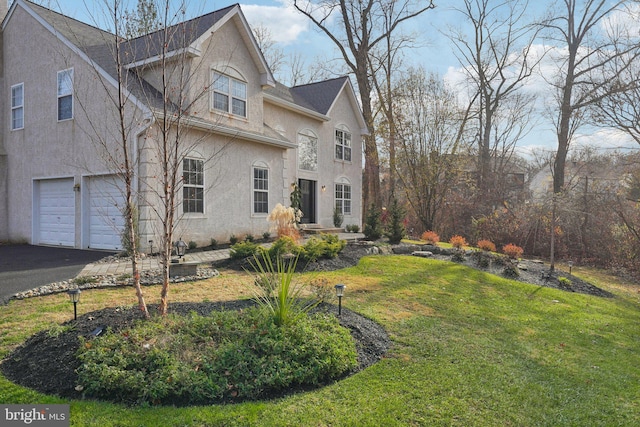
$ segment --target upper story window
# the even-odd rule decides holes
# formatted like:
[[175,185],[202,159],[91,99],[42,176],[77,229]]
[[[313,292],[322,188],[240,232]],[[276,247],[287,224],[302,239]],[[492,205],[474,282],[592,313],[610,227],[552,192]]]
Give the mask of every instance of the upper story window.
[[347,161],[351,161],[351,134],[346,127],[342,126],[343,127],[335,129],[335,158],[338,160]]
[[57,72],[57,113],[58,121],[68,120],[73,118],[73,69],[68,69]]
[[213,109],[225,112],[242,117],[247,117],[247,84],[240,80],[214,71],[212,74],[213,86],[211,102]]
[[351,192],[351,185],[346,183],[335,183],[335,207],[337,211],[344,215],[351,215],[352,211],[351,210],[352,199]]
[[11,129],[15,130],[24,129],[24,84],[20,83],[11,87]]
[[318,138],[311,130],[306,130],[299,133],[298,138],[298,159],[299,169],[310,171],[318,171]]
[[253,171],[253,214],[267,214],[268,210],[269,172],[267,168],[258,166],[254,166]]
[[185,158],[183,161],[183,213],[204,213],[204,161],[202,160],[190,158]]

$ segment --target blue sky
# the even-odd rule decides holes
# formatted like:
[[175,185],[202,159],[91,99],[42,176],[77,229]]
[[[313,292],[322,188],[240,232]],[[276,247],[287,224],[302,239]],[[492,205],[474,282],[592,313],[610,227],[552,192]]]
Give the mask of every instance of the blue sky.
[[[250,25],[263,25],[269,29],[272,37],[287,54],[302,54],[309,64],[320,57],[328,60],[339,56],[334,50],[333,45],[325,35],[319,33],[308,20],[294,9],[292,0],[257,0],[241,4],[242,9]],[[460,26],[460,15],[452,9],[451,5],[460,4],[455,0],[436,1],[436,9],[428,11],[413,20],[410,25],[405,27],[404,31],[415,36],[420,47],[407,52],[407,61],[438,73],[450,82],[460,82],[460,66],[452,52],[450,41],[442,33],[452,26]],[[91,16],[98,17],[104,0],[49,0],[43,0],[39,2],[84,22],[95,23]],[[522,155],[536,148],[552,150],[557,146],[551,120],[542,118],[533,130],[521,143],[518,150]],[[578,143],[598,146],[610,149],[623,145],[637,148],[637,144],[625,142],[618,132],[611,130],[586,130],[577,136]],[[209,0],[187,0],[187,19],[231,5],[233,1]],[[558,2],[551,0],[532,0],[530,14],[540,14]],[[542,81],[533,82],[531,87],[536,88]],[[137,0],[129,0],[134,7]]]

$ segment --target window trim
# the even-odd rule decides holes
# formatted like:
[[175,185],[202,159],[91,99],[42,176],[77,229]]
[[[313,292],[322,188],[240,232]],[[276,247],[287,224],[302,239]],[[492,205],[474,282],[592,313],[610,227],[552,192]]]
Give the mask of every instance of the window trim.
[[[269,189],[270,171],[268,167],[261,162],[253,165],[251,171],[252,171],[251,178],[251,186],[252,190],[251,195],[251,211],[252,215],[257,216],[264,216],[266,217],[269,213]],[[260,212],[256,211],[256,193],[266,194],[266,209],[263,213],[261,210]],[[260,180],[266,182],[266,188],[256,188],[257,180],[261,178],[256,178],[256,171],[258,170],[266,172],[266,179],[262,178]]]
[[[343,216],[351,216],[353,212],[353,197],[352,199],[353,192],[352,185],[348,182],[336,182],[334,185],[334,207],[339,209]],[[349,198],[344,198],[345,191],[345,187],[348,187]],[[341,191],[342,197],[338,197],[338,186],[342,186]],[[345,201],[348,201],[348,212],[345,211]]]
[[[11,111],[11,130],[20,130],[24,129],[24,82],[11,86],[10,94],[11,100],[10,99]],[[14,89],[18,89],[16,88],[20,88],[21,94],[21,102],[19,105],[17,104],[14,105]],[[21,126],[17,127],[15,126],[15,122],[14,113],[17,113],[18,111],[20,112]]]
[[[182,174],[182,185],[183,189],[182,194],[182,213],[188,215],[200,215],[205,214],[206,207],[205,190],[205,179],[204,160],[196,157],[186,157],[183,159]],[[201,173],[201,184],[197,184],[187,183],[184,177],[185,173],[185,162],[190,161],[196,162],[201,165],[201,169],[199,172],[196,166],[195,174]],[[186,210],[191,205],[188,203],[191,199],[185,199],[185,192],[188,189],[192,189],[201,190],[202,198],[201,197],[202,209],[200,210]],[[198,199],[193,197],[193,200],[197,205]],[[187,172],[192,172],[190,168]]]
[[[351,163],[353,158],[352,141],[352,134],[347,126],[343,125],[336,127],[334,131],[334,160]],[[345,159],[345,152],[348,147],[349,153],[349,160]],[[345,135],[349,136],[348,140],[349,144],[345,144]],[[337,153],[340,146],[341,150],[341,157],[338,157]],[[342,133],[341,142],[338,138],[338,132]]]
[[[215,69],[211,69],[210,109],[215,112],[229,114],[230,116],[244,119],[248,119],[248,83],[243,79],[229,75],[231,74],[220,72]],[[217,108],[215,104],[215,97],[216,93],[224,95],[227,99],[227,108],[226,109]],[[228,78],[228,84],[225,92],[215,86],[219,77],[217,76]],[[238,100],[244,102],[244,114],[239,114],[234,112],[234,100]],[[234,95],[234,83],[242,84],[244,88],[244,98]]]
[[[61,122],[74,119],[74,98],[73,94],[74,74],[74,68],[68,68],[57,72],[57,84],[56,88],[57,98],[57,121]],[[71,101],[71,113],[70,117],[60,118],[60,99],[70,97]],[[60,78],[63,73],[70,73],[70,78],[71,82],[69,92],[60,93]]]

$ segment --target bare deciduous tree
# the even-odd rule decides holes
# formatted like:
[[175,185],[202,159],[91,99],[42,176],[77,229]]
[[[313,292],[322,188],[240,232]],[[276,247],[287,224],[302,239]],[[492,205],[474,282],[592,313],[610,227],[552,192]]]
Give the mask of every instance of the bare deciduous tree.
[[251,28],[257,43],[265,58],[273,74],[279,74],[282,70],[282,68],[285,63],[285,55],[283,51],[273,39],[271,31],[262,23]]
[[[479,197],[484,200],[499,177],[495,175],[495,167],[501,163],[500,157],[509,156],[515,143],[514,137],[520,137],[510,125],[509,111],[514,107],[528,109],[524,116],[529,116],[532,108],[531,98],[525,101],[520,91],[542,58],[532,51],[532,43],[536,36],[536,28],[525,22],[528,0],[519,0],[495,2],[488,0],[464,0],[462,6],[456,9],[471,28],[471,32],[461,29],[452,31],[449,35],[455,46],[455,53],[473,87],[472,101],[476,103],[478,145],[477,186],[480,192]],[[506,143],[505,132],[510,133],[508,147],[503,145]],[[502,144],[503,150],[496,149]]]
[[[122,179],[126,205],[123,210],[126,224],[125,234],[132,245],[132,259],[135,283],[140,305],[148,315],[139,285],[138,252],[138,215],[143,208],[148,223],[146,233],[159,237],[157,245],[162,267],[162,288],[160,297],[159,312],[163,315],[167,313],[170,281],[169,272],[176,228],[182,216],[180,206],[184,206],[185,160],[218,125],[214,122],[203,118],[201,112],[207,110],[211,73],[206,62],[190,55],[188,48],[198,35],[199,18],[188,21],[182,20],[185,4],[179,4],[176,10],[172,1],[164,0],[160,14],[162,20],[159,30],[134,39],[123,39],[119,33],[127,14],[123,13],[121,0],[105,0],[104,7],[116,34],[103,33],[104,46],[109,46],[113,63],[95,64],[96,75],[108,94],[115,83],[117,91],[110,99],[111,109],[117,112],[118,136],[108,134],[108,138],[97,137],[108,166]],[[211,175],[215,175],[212,166],[219,159],[229,142],[228,137],[221,136],[215,140],[209,138],[201,169],[208,168]],[[200,57],[206,57],[216,45],[213,34],[211,40],[201,46]],[[114,69],[109,77],[103,78],[100,70],[106,64]],[[95,127],[91,133],[100,136],[103,129]],[[219,58],[221,68],[230,58]],[[115,151],[109,138],[117,142]]]
[[433,230],[436,226],[436,219],[443,209],[446,196],[456,182],[461,172],[460,166],[461,154],[465,153],[464,129],[469,117],[469,110],[461,110],[452,91],[446,88],[437,75],[428,74],[422,69],[409,70],[408,76],[398,83],[394,93],[398,142],[398,177],[406,196],[407,201],[418,218],[424,230]]
[[380,206],[380,170],[378,149],[373,131],[373,113],[371,103],[372,86],[370,72],[369,55],[380,43],[384,43],[388,35],[397,31],[402,23],[434,7],[432,1],[397,0],[368,0],[364,1],[344,0],[320,0],[316,2],[304,2],[294,0],[294,6],[312,21],[317,28],[330,38],[350,70],[355,76],[362,105],[364,118],[372,134],[365,137],[364,145],[365,161],[365,169],[363,183],[363,206]]
[[623,85],[612,85],[611,81],[617,81],[619,76],[635,63],[640,55],[636,36],[621,30],[619,24],[630,12],[629,8],[633,1],[627,0],[608,1],[604,0],[588,0],[581,2],[574,0],[565,0],[559,2],[561,10],[545,21],[543,25],[550,41],[557,45],[559,69],[557,73],[547,79],[556,90],[556,129],[558,146],[554,162],[553,191],[559,194],[565,187],[565,165],[573,133],[580,126],[588,108],[596,104],[608,96],[629,89]]

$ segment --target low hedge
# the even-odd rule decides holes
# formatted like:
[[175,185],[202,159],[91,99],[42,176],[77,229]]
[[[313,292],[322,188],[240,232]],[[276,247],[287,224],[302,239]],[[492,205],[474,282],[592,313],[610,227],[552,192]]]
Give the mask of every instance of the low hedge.
[[341,376],[357,366],[357,357],[355,344],[348,330],[339,325],[335,317],[325,314],[304,315],[291,324],[276,326],[266,312],[257,307],[240,311],[213,312],[208,316],[170,316],[140,322],[130,329],[109,333],[90,341],[85,341],[77,355],[82,363],[78,371],[79,381],[86,396],[130,404],[207,404],[264,398],[292,387],[318,385]]

